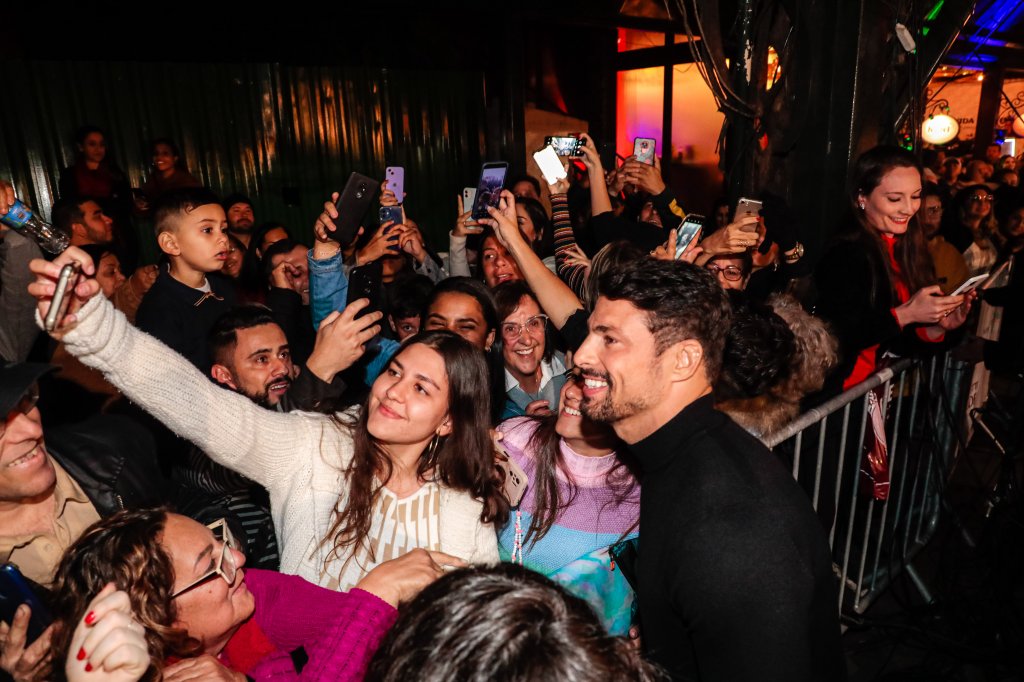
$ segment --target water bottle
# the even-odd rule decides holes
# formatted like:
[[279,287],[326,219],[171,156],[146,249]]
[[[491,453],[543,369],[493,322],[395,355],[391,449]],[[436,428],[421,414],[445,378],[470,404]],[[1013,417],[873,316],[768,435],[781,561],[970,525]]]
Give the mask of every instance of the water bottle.
[[5,215],[0,216],[0,220],[3,224],[28,236],[35,240],[42,249],[52,254],[58,254],[62,252],[68,247],[70,240],[69,235],[47,223],[34,214],[31,209],[17,199]]

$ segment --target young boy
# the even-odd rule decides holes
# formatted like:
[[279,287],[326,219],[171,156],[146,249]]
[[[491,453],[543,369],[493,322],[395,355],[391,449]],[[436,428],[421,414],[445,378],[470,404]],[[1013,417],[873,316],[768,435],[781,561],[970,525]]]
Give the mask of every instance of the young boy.
[[153,216],[158,245],[170,263],[162,267],[155,282],[143,299],[137,312],[136,323],[139,328],[159,339],[186,357],[205,374],[210,365],[207,336],[215,320],[236,304],[232,283],[218,273],[224,265],[229,250],[227,221],[224,210],[215,194],[204,188],[187,188],[166,193],[154,208]]

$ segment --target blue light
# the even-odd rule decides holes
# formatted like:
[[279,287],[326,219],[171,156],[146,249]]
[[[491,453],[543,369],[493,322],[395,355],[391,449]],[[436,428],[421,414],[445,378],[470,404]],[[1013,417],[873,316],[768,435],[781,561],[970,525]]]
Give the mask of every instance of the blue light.
[[987,31],[994,31],[1012,26],[1024,13],[1024,5],[1018,0],[994,0],[988,8],[975,18],[974,24]]
[[955,64],[967,66],[991,63],[998,61],[996,55],[972,53],[974,54],[949,52],[946,56],[945,61]]

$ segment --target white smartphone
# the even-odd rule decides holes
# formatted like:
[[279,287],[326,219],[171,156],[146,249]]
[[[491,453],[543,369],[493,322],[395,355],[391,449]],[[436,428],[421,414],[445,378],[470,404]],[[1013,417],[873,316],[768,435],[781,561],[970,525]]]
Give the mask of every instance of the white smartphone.
[[989,277],[989,273],[984,273],[969,278],[965,281],[954,291],[949,296],[955,296],[968,293],[976,288]]
[[533,156],[545,179],[549,185],[567,177],[567,173],[561,162],[555,149],[549,144],[539,151],[535,152]]
[[463,204],[463,210],[464,212],[472,210],[474,204],[477,191],[475,187],[465,187],[462,192]]
[[696,214],[688,214],[683,222],[677,230],[677,239],[674,257],[677,261],[683,255],[702,227],[705,219],[704,216]]

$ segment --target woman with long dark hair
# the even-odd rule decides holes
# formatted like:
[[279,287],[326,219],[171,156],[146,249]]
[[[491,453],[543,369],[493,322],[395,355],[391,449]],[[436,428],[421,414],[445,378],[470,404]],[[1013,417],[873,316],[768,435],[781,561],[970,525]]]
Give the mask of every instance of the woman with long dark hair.
[[[503,523],[509,510],[500,490],[490,433],[490,400],[487,364],[482,350],[448,331],[423,332],[407,339],[376,380],[361,408],[331,417],[306,413],[278,413],[261,408],[247,398],[213,384],[174,351],[132,327],[97,291],[93,279],[85,279],[77,288],[74,327],[55,333],[83,363],[101,370],[115,386],[181,436],[190,439],[214,460],[263,485],[269,492],[275,526],[281,545],[281,569],[323,586],[344,589],[351,586],[376,565],[416,548],[436,549],[473,563],[497,560],[497,549],[493,523]],[[351,358],[359,358],[364,344],[379,333],[380,312],[356,316],[366,304],[365,300],[323,323],[350,326]],[[86,254],[72,247],[51,263],[39,260],[30,264],[38,278],[30,290],[40,298],[40,308],[47,308],[59,267],[73,258],[82,262],[84,273],[94,272]]]
[[636,537],[639,520],[640,487],[628,464],[623,446],[610,427],[582,416],[582,379],[577,375],[570,375],[561,392],[556,413],[537,418],[519,417],[500,424],[503,445],[510,457],[522,467],[529,480],[525,495],[511,520],[499,531],[499,550],[503,560],[518,561],[560,583],[572,593],[588,601],[612,635],[627,634],[632,621],[633,591],[608,552],[611,545]]
[[862,155],[856,164],[848,198],[852,216],[849,229],[840,234],[818,265],[815,277],[819,295],[815,312],[831,324],[840,344],[841,360],[824,389],[832,395],[865,379],[876,369],[878,360],[886,350],[905,354],[915,342],[941,342],[946,331],[959,327],[965,321],[973,296],[943,296],[936,280],[925,239],[917,218],[922,192],[922,169],[916,157],[899,147],[878,146]]

